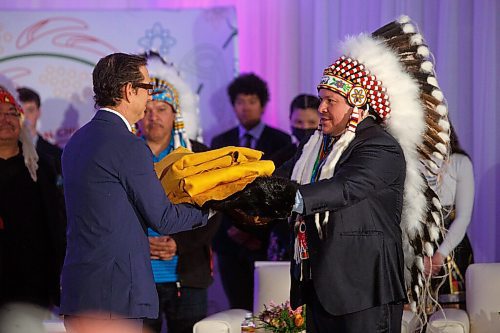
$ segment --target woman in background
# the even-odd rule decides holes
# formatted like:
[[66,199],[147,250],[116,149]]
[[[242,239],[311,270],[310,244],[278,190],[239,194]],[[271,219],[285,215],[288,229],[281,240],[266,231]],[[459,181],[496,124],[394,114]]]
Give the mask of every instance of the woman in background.
[[429,179],[429,183],[439,196],[443,207],[442,211],[445,221],[447,232],[442,242],[432,257],[424,257],[424,266],[426,274],[438,275],[445,264],[450,274],[448,278],[439,291],[439,303],[448,303],[465,302],[465,272],[467,268],[473,261],[472,247],[466,233],[472,214],[474,199],[474,179],[472,163],[467,153],[461,147],[454,129],[451,125],[450,141],[451,145],[451,155],[441,179]]

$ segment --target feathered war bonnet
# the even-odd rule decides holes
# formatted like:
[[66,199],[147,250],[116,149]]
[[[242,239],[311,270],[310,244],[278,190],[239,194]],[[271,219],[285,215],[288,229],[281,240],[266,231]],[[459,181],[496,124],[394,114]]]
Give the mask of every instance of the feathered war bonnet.
[[39,158],[34,145],[30,134],[28,128],[24,124],[24,112],[11,93],[8,92],[4,87],[0,86],[0,103],[4,103],[13,105],[16,109],[16,110],[20,115],[19,120],[21,127],[19,136],[19,140],[22,145],[22,151],[24,159],[24,162],[28,170],[33,181],[37,182],[37,176],[36,172],[38,168],[38,160]]
[[[435,298],[437,291],[432,289],[429,278],[423,275],[423,255],[432,256],[442,236],[443,226],[439,199],[428,186],[423,173],[439,174],[444,160],[449,156],[449,125],[443,96],[438,87],[430,52],[423,39],[408,17],[404,16],[398,20],[379,29],[371,35],[363,34],[348,38],[342,43],[340,49],[342,56],[324,70],[318,89],[329,89],[342,95],[353,108],[346,130],[335,143],[324,164],[319,179],[331,178],[338,160],[355,136],[356,127],[366,111],[377,115],[378,119],[386,129],[399,143],[404,153],[406,164],[406,174],[402,220],[401,224],[405,257],[405,277],[409,298],[413,309],[426,322],[426,308],[435,306]],[[294,168],[291,178],[302,184],[310,182],[313,165],[322,143],[322,132],[316,131],[306,144],[301,155]],[[317,225],[321,238],[321,228]],[[323,224],[328,220],[326,215]]]
[[[447,105],[442,92],[439,87],[434,68],[434,58],[418,28],[408,16],[401,16],[398,20],[394,21],[375,31],[372,35],[381,40],[393,50],[397,55],[406,72],[418,83],[420,104],[423,111],[425,126],[421,133],[421,140],[417,147],[417,153],[419,165],[418,169],[411,170],[412,173],[419,173],[423,184],[417,200],[414,204],[411,196],[405,197],[405,201],[409,201],[401,225],[403,233],[403,243],[405,255],[405,275],[410,303],[413,311],[417,312],[421,320],[423,327],[427,320],[427,315],[435,310],[437,303],[437,293],[441,283],[430,284],[430,278],[424,275],[423,256],[432,257],[443,237],[445,232],[444,225],[439,198],[428,185],[425,177],[439,177],[443,173],[445,162],[450,156],[450,126]],[[399,136],[404,138],[405,125],[391,120],[387,129],[397,138],[394,131],[400,132]],[[448,272],[440,279],[445,280]],[[422,195],[425,199],[425,206],[422,202]],[[413,209],[411,204],[419,209]],[[424,208],[422,212],[420,205]]]
[[175,114],[173,131],[174,149],[182,146],[191,149],[190,139],[202,142],[201,131],[199,127],[198,106],[198,97],[181,77],[179,73],[172,64],[168,63],[156,53],[151,52],[146,54],[148,62],[147,66],[151,80],[155,85],[155,89],[152,97],[153,101],[162,101],[168,103],[172,108]]

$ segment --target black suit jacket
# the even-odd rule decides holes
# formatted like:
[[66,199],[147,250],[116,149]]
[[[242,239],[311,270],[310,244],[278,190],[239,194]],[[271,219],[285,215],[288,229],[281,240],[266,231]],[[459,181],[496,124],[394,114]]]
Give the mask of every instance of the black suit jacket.
[[36,146],[36,150],[40,158],[44,159],[49,165],[53,170],[57,177],[62,174],[61,163],[62,150],[57,146],[52,144],[47,141],[40,135],[38,135],[37,143]]
[[[280,130],[270,127],[266,125],[254,149],[264,152],[263,159],[272,160],[276,163],[273,158],[273,154],[277,152],[284,147],[291,144],[291,136]],[[239,130],[237,126],[213,138],[211,148],[214,149],[230,146],[240,146],[239,135]]]
[[[396,140],[371,118],[367,118],[358,125],[355,137],[339,159],[332,178],[301,186],[299,190],[304,200],[306,231],[309,248],[312,282],[319,300],[325,309],[332,315],[341,315],[392,302],[406,300],[403,271],[404,265],[400,224],[401,218],[406,165],[403,153]],[[292,259],[292,277],[291,298],[292,306],[296,307],[306,302],[304,283],[298,281],[298,267]],[[319,213],[321,222],[328,210],[329,216],[323,240],[320,240],[314,221],[315,215]]]
[[[66,218],[62,193],[56,188],[56,177],[52,169],[43,158],[38,161],[37,180],[33,185],[28,170],[25,166],[21,143],[19,143],[20,154],[3,162],[1,167],[0,184],[2,204],[0,204],[0,219],[2,223],[0,230],[0,306],[4,302],[35,302],[42,306],[59,305],[60,289],[59,279],[66,248]],[[17,200],[15,204],[7,205],[3,199],[7,195],[12,198],[29,199],[28,203],[22,200]],[[31,250],[40,248],[40,244],[47,247],[47,253],[41,253]],[[35,261],[35,266],[30,263],[25,255],[30,250],[30,260]],[[39,206],[38,216],[30,209],[35,206]],[[32,270],[42,262],[44,269],[38,270]],[[33,237],[39,239],[34,243],[25,243]],[[29,275],[31,281],[26,284],[24,282]],[[44,229],[43,233],[38,233],[40,229]],[[27,215],[33,220],[26,220]],[[37,290],[32,295],[30,290]],[[27,208],[29,212],[21,212]],[[15,223],[16,227],[8,226]]]

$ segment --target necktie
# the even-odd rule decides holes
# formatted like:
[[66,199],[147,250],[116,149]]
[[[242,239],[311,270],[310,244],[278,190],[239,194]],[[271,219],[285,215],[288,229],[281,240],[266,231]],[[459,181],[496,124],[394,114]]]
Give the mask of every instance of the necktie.
[[246,133],[243,138],[243,146],[248,148],[252,148],[252,135],[248,133]]

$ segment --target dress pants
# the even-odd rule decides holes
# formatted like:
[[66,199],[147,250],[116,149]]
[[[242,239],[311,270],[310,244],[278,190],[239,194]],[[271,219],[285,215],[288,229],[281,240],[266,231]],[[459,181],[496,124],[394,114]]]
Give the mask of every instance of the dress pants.
[[254,260],[249,256],[242,255],[246,252],[241,250],[239,253],[228,254],[224,253],[218,254],[217,258],[218,262],[221,280],[224,291],[228,299],[231,308],[245,309],[251,311],[253,307],[254,270]]
[[194,324],[207,316],[208,300],[208,293],[207,288],[194,288],[181,286],[179,289],[175,283],[157,283],[156,288],[158,293],[160,310],[159,318],[155,319],[145,319],[144,324],[145,328],[149,329],[149,333],[161,333],[163,318],[165,315],[168,333],[192,333]]
[[403,304],[385,304],[348,314],[336,316],[332,315],[325,310],[319,301],[313,287],[309,287],[308,300],[306,307],[306,324],[308,333],[357,333],[361,332],[366,333],[400,333],[403,310]]

